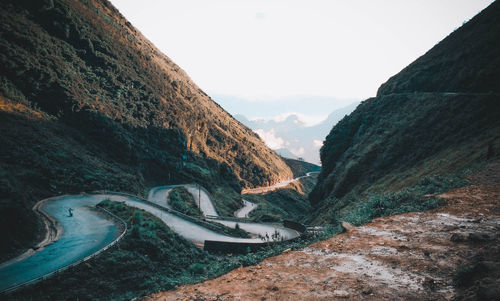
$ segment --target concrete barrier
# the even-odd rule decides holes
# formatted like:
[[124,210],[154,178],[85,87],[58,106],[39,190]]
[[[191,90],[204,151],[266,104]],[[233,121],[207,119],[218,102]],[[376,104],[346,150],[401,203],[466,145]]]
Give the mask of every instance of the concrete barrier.
[[301,238],[300,236],[289,240],[279,241],[266,241],[249,243],[239,242],[234,242],[216,241],[206,240],[204,244],[204,250],[209,252],[216,253],[222,253],[226,254],[230,253],[237,254],[246,253],[250,250],[251,251],[256,251],[262,248],[274,245],[289,244],[287,243],[293,242]]
[[271,242],[253,243],[228,242],[223,241],[219,241],[205,240],[204,245],[204,250],[209,252],[218,253],[233,253],[237,254],[246,253],[250,250],[251,251],[255,251],[271,244]]

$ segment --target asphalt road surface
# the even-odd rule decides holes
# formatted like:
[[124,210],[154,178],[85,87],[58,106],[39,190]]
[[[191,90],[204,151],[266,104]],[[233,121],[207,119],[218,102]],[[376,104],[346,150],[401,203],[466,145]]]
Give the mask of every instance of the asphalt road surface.
[[[4,264],[0,265],[0,292],[10,287],[42,276],[86,257],[98,251],[112,242],[121,233],[116,224],[105,215],[89,207],[95,205],[102,200],[90,196],[65,196],[48,200],[40,209],[42,210],[57,220],[62,231],[58,240],[31,255],[23,260],[15,262],[11,261]],[[73,215],[71,218],[68,213],[68,208],[73,208]]]

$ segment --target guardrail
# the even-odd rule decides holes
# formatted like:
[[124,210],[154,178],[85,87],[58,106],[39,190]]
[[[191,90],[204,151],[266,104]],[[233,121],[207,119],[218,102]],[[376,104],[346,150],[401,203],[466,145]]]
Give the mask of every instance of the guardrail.
[[164,207],[155,203],[151,202],[144,198],[127,193],[118,192],[110,191],[106,191],[95,191],[90,193],[95,194],[112,194],[121,195],[134,198],[154,207],[160,210],[165,211],[192,222],[202,226],[211,230],[215,232],[227,235],[224,231],[224,227],[213,224],[205,221],[185,214],[170,208]]
[[31,280],[26,281],[22,283],[12,286],[0,292],[0,294],[6,294],[11,293],[26,286],[34,284],[47,279],[77,265],[89,260],[90,259],[95,257],[103,252],[107,250],[116,244],[123,238],[127,231],[127,223],[117,216],[107,210],[103,208],[98,208],[102,210],[113,218],[117,220],[121,224],[123,228],[123,232],[111,243],[92,254],[86,257],[75,262],[62,267],[54,271],[44,275]]
[[[227,235],[228,234],[223,232],[225,227],[221,226],[187,215],[175,210],[157,204],[149,201],[145,198],[128,193],[100,190],[102,191],[95,191],[90,193],[95,194],[108,194],[121,195],[134,198],[163,211],[176,215],[182,218],[205,227],[216,232]],[[204,250],[211,251],[221,251],[224,246],[228,247],[228,250],[232,250],[235,252],[246,251],[249,244],[252,251],[255,248],[259,248],[270,243],[279,243],[277,242],[271,241],[252,243],[228,243],[216,241],[205,240],[204,245]],[[242,223],[251,221],[240,220],[234,217],[234,221]],[[217,217],[222,220],[233,220],[233,218],[226,219],[226,217]],[[297,231],[301,234],[304,232],[293,228],[289,228]],[[286,240],[287,242],[292,241],[295,239]],[[300,225],[305,228],[302,224],[297,223],[295,224]],[[214,218],[211,215],[209,220]]]
[[229,216],[217,216],[207,215],[205,216],[207,219],[214,220],[223,220],[228,221],[241,222],[243,223],[248,222],[252,222],[249,218],[227,217]]

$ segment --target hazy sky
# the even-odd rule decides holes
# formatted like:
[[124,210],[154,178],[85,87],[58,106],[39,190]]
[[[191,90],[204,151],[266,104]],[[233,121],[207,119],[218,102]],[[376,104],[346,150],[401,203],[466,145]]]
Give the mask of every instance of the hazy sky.
[[197,84],[210,95],[230,95],[251,100],[260,99],[274,99],[297,95],[328,96],[338,98],[363,99],[375,95],[378,87],[389,78],[421,55],[493,1],[489,0],[368,0],[364,1],[348,0],[302,1],[178,0],[174,1],[146,0],[111,0],[121,13],[162,51],[184,69]]

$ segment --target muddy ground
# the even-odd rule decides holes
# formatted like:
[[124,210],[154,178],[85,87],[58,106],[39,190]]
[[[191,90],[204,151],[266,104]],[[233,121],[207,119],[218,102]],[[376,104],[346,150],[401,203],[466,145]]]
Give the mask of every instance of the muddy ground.
[[445,200],[445,205],[431,211],[411,213],[376,219],[362,227],[355,228],[327,240],[310,245],[298,251],[289,251],[275,257],[269,258],[254,266],[240,268],[218,278],[194,285],[185,285],[171,291],[158,293],[143,300],[339,300],[500,300],[500,164],[491,164],[470,177],[471,185],[450,191],[439,196]]

